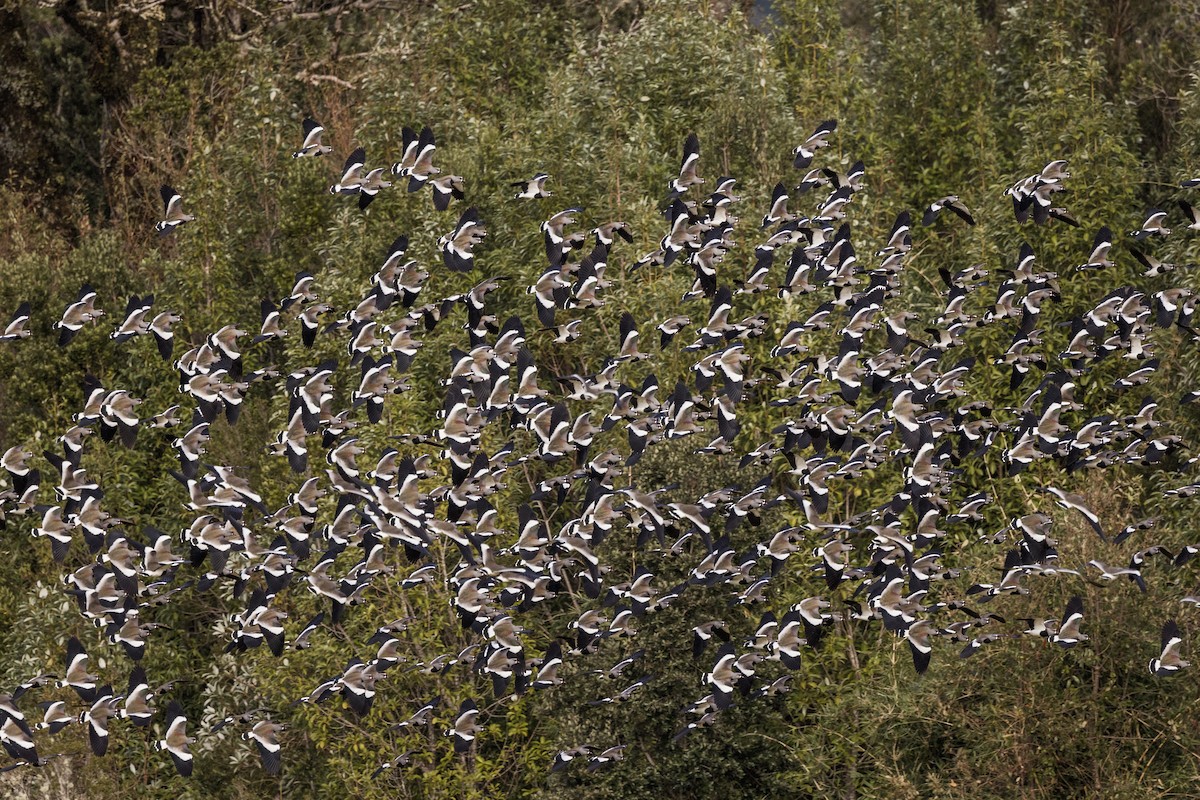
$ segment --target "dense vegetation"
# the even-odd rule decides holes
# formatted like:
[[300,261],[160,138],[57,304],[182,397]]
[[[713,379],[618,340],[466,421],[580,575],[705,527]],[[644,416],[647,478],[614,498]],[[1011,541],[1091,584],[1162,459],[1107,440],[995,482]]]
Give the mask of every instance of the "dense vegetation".
[[[355,303],[399,233],[432,274],[423,292],[443,298],[472,284],[441,269],[434,242],[454,224],[422,194],[382,193],[365,213],[327,192],[344,155],[361,144],[374,165],[399,158],[402,125],[435,130],[442,168],[461,175],[491,234],[477,256],[488,274],[511,277],[490,299],[498,318],[531,311],[527,288],[544,262],[539,222],[562,207],[583,206],[589,224],[622,218],[636,232],[635,244],[615,247],[606,299],[587,335],[563,347],[529,330],[542,378],[597,370],[612,351],[622,311],[642,322],[643,350],[693,281],[686,267],[627,269],[662,236],[664,195],[687,133],[699,135],[704,176],[737,176],[744,241],[720,267],[732,283],[752,266],[755,226],[776,182],[798,180],[788,154],[824,118],[840,122],[820,162],[844,170],[861,157],[867,178],[851,215],[861,259],[883,243],[898,213],[958,193],[980,223],[972,228],[943,222],[915,234],[903,300],[928,323],[941,311],[941,268],[1013,266],[1022,241],[1064,279],[1055,321],[1066,321],[1117,286],[1146,283],[1122,244],[1109,271],[1076,273],[1100,224],[1120,234],[1138,227],[1148,206],[1171,207],[1200,165],[1200,31],[1188,2],[928,2],[924,0],[775,2],[766,16],[720,2],[347,2],[129,3],[60,2],[0,11],[4,119],[0,120],[0,309],[31,302],[33,338],[0,348],[0,444],[50,450],[84,402],[84,374],[143,398],[152,414],[179,400],[177,374],[142,342],[116,347],[102,324],[60,349],[50,325],[87,282],[116,317],[129,294],[154,292],[156,308],[180,310],[177,339],[194,344],[228,321],[254,328],[261,298],[282,298],[299,270],[315,274],[322,297],[341,311]],[[225,584],[164,606],[144,663],[150,676],[179,680],[174,693],[194,723],[196,776],[184,781],[142,732],[116,728],[108,757],[89,757],[85,738],[63,734],[66,757],[1,777],[5,792],[71,797],[576,797],[1191,797],[1199,793],[1200,733],[1188,720],[1198,694],[1194,671],[1163,681],[1146,673],[1164,619],[1177,616],[1186,636],[1200,626],[1178,599],[1193,592],[1193,566],[1157,570],[1144,595],[1131,583],[1037,582],[1032,597],[996,600],[997,614],[1058,615],[1070,594],[1084,595],[1091,642],[1066,652],[1025,636],[960,661],[950,646],[937,649],[928,674],[916,676],[903,639],[841,623],[795,676],[790,694],[729,709],[714,728],[671,743],[706,668],[690,659],[690,625],[722,615],[740,638],[753,632],[760,610],[726,606],[726,595],[695,593],[641,621],[636,642],[579,659],[564,675],[606,668],[636,645],[654,678],[632,704],[586,706],[617,684],[579,680],[490,709],[473,756],[459,757],[437,738],[464,697],[491,698],[490,684],[467,671],[389,673],[369,717],[359,721],[340,704],[291,705],[346,662],[382,621],[410,615],[413,659],[458,651],[469,643],[443,591],[377,590],[303,654],[225,653],[235,600]],[[7,687],[60,666],[68,636],[88,642],[94,667],[120,688],[129,666],[75,611],[47,545],[28,536],[37,520],[10,518],[0,538],[0,682]],[[149,524],[175,534],[190,523],[169,437],[143,435],[136,450],[89,442],[87,467],[133,532]],[[1122,466],[1078,473],[1071,482],[1113,530],[1153,514],[1158,523],[1136,543],[1177,548],[1197,538],[1189,501],[1162,496],[1188,479],[1187,450],[1164,471]],[[299,481],[265,446],[287,421],[288,397],[256,384],[236,426],[214,423],[207,459],[238,468],[275,510]],[[433,329],[408,375],[413,389],[387,402],[385,423],[356,431],[373,457],[393,433],[435,430],[449,348],[464,346],[458,324]],[[1084,227],[1017,225],[1003,189],[1056,157],[1071,160],[1067,206]],[[652,448],[635,468],[641,486],[676,484],[689,497],[739,481],[736,456],[696,470],[693,439]],[[1188,443],[1199,433],[1195,411],[1176,402],[1200,374],[1194,343],[1177,334],[1159,342],[1161,418]],[[267,777],[236,729],[204,735],[218,719],[260,706],[285,723],[283,776]],[[1037,503],[1038,468],[1025,480],[998,482],[984,520],[954,533],[960,544],[994,532]],[[436,694],[444,705],[415,769],[370,775],[413,736],[388,729]],[[247,350],[247,369],[292,369],[344,354],[342,341],[321,337],[311,353],[294,337]],[[630,745],[625,761],[606,772],[548,774],[556,750],[584,742]],[[844,520],[889,501],[900,482],[895,469],[878,480],[838,483],[830,507]],[[1063,514],[1056,534],[1072,568],[1095,556],[1120,565],[1131,549],[1100,543],[1078,517]],[[152,234],[163,181],[181,190],[197,223],[163,240]],[[981,358],[971,386],[997,409],[1017,406],[1033,387],[1010,391],[1007,371]],[[738,317],[767,312],[774,333],[753,346],[765,354],[797,310],[770,295],[738,298]],[[522,618],[540,642],[561,634],[578,611],[564,602]],[[331,158],[291,160],[306,114],[325,125]],[[744,450],[767,439],[778,413],[750,402],[739,412]],[[772,606],[783,608],[821,588],[799,568],[772,582]],[[540,204],[512,203],[509,182],[547,171],[555,197]],[[653,356],[664,395],[696,360],[676,349]],[[521,476],[498,506],[510,531],[538,475]],[[1197,239],[1181,230],[1154,253],[1182,265],[1197,260]],[[319,603],[294,588],[287,601],[292,626],[311,617]],[[996,330],[973,341],[979,353],[1002,353],[1008,341]],[[1090,380],[1106,387],[1132,367],[1108,362]],[[1145,393],[1116,398],[1109,413],[1133,414]],[[980,483],[998,463],[982,458],[961,468]],[[632,565],[644,556],[613,542],[606,557]],[[955,564],[992,580],[990,557]],[[1048,353],[1066,345],[1066,329],[1047,331]],[[796,522],[799,512],[778,508],[769,523]],[[1180,268],[1169,285],[1193,286],[1189,268]]]

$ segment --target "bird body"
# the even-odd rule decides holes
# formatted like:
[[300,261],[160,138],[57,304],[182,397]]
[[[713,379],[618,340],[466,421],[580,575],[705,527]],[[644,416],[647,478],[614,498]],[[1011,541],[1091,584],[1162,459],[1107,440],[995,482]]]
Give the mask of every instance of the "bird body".
[[300,148],[291,155],[293,159],[305,157],[322,157],[332,151],[331,147],[322,144],[321,139],[325,129],[310,117],[306,117],[302,123],[304,138]]
[[168,185],[164,184],[159,188],[164,207],[162,219],[154,227],[160,236],[165,236],[171,233],[179,227],[195,220],[195,216],[182,212],[182,196]]

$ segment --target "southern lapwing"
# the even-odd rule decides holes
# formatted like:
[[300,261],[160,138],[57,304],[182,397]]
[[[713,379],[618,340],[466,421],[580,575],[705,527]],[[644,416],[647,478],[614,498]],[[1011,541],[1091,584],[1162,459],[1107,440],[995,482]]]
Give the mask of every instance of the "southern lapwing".
[[166,729],[162,739],[155,742],[154,746],[157,751],[166,751],[172,759],[178,773],[184,777],[190,777],[193,770],[193,755],[189,749],[189,745],[196,740],[187,735],[187,719],[178,701],[172,700],[166,711]]
[[675,195],[682,195],[692,186],[703,183],[702,179],[697,175],[698,164],[700,155],[700,147],[697,135],[693,133],[686,138],[683,148],[683,155],[678,176],[669,181],[669,187]]
[[304,157],[316,157],[323,156],[332,151],[331,147],[322,144],[321,139],[325,129],[310,117],[305,117],[302,123],[304,138],[300,149],[292,153],[293,160]]
[[183,212],[182,207],[182,196],[170,186],[163,184],[160,188],[160,193],[163,203],[163,217],[154,227],[160,236],[166,236],[182,225],[196,220],[194,216]]
[[815,155],[816,151],[829,145],[827,138],[837,129],[837,120],[830,119],[821,122],[807,140],[795,148],[792,152],[794,159],[793,164],[796,169],[808,169]]
[[1189,666],[1190,662],[1183,660],[1179,653],[1182,639],[1175,620],[1168,620],[1163,626],[1161,638],[1161,651],[1159,656],[1150,660],[1149,665],[1149,672],[1156,677],[1165,677],[1177,674],[1181,670]]
[[514,188],[518,188],[521,191],[514,195],[514,199],[524,200],[543,199],[551,196],[553,193],[545,189],[545,184],[549,177],[547,173],[538,173],[528,180],[516,181],[509,184]]

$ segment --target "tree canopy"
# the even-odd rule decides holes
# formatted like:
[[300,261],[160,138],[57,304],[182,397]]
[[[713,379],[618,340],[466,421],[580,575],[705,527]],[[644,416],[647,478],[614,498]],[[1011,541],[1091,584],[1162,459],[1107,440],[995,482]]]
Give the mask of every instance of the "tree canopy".
[[[1200,737],[1188,721],[1197,672],[1154,676],[1168,619],[1177,624],[1186,658],[1196,629],[1191,490],[1197,417],[1190,393],[1200,370],[1188,306],[1198,242],[1185,211],[1199,167],[1196,10],[1182,0],[1021,2],[586,2],[321,0],[213,3],[70,0],[1,10],[0,143],[0,310],[29,304],[28,338],[0,342],[0,450],[22,447],[41,474],[41,490],[21,501],[28,480],[8,469],[0,578],[0,676],[33,727],[43,700],[88,712],[84,691],[61,685],[72,638],[88,651],[87,669],[122,695],[136,666],[160,692],[150,726],[114,716],[106,755],[94,757],[83,724],[33,733],[46,764],[0,775],[12,796],[79,797],[715,797],[1165,797],[1194,795]],[[501,531],[492,553],[515,570],[524,528],[556,539],[565,575],[544,603],[520,580],[494,582],[488,617],[465,614],[462,563],[486,559],[478,542],[453,543],[484,506],[455,507],[478,452],[502,479],[486,500]],[[437,177],[461,176],[463,196],[443,212],[399,174],[367,204],[329,192],[357,147],[369,168],[391,166],[426,126],[436,138]],[[68,492],[63,434],[87,427],[80,462],[114,520],[90,553],[81,533],[61,560],[46,537],[48,507],[85,516]],[[418,479],[421,511],[408,540],[356,515],[387,497],[342,502],[334,478],[402,491],[377,477],[389,447]],[[888,629],[883,588],[935,549],[947,573],[914,602],[966,604],[915,614],[936,624],[928,670],[914,670],[914,619]],[[722,619],[736,655],[772,656],[704,729],[686,708],[714,690],[721,640],[693,659],[693,627]],[[136,665],[105,623],[88,620],[86,576],[103,572],[157,625]],[[378,345],[346,349],[364,327],[353,315],[402,235],[420,295],[379,309]],[[497,692],[477,656],[508,658],[497,620],[512,613],[530,681],[558,648],[561,686]],[[285,650],[246,644],[252,599],[271,582],[260,565],[281,536],[294,574],[260,606],[285,615]],[[782,628],[793,605],[819,596],[831,602],[793,665],[756,637],[768,609]],[[187,562],[155,588],[143,553],[132,593],[110,548],[118,531],[147,546],[160,531]],[[398,654],[363,715],[345,687],[350,658],[380,664],[378,626],[404,618]],[[150,335],[113,340],[131,294],[177,314],[172,358],[160,359]],[[174,358],[207,345],[239,400],[237,417],[205,404]],[[585,636],[584,611],[633,611],[641,574],[664,601],[631,619],[637,635]],[[591,411],[597,429],[622,397],[634,409],[560,457],[542,433]],[[526,355],[479,357],[486,393],[448,376],[509,332],[519,316]],[[367,366],[388,355],[395,378],[373,424],[354,394]],[[186,716],[195,768],[187,779],[154,744],[167,736],[171,702]],[[357,427],[304,407],[305,370],[333,362],[328,390]],[[247,713],[280,723],[281,774],[263,770],[248,720],[221,721]],[[442,238],[469,225],[468,206],[487,229],[466,272],[452,270]],[[542,222],[571,207],[585,243],[555,264]],[[1037,175],[1057,219],[1020,222],[1010,189]],[[532,363],[547,404],[489,406],[500,370],[514,392]],[[87,285],[106,314],[61,346],[59,322]],[[720,175],[737,178],[733,228],[701,231]],[[694,133],[704,183],[676,198],[667,188]],[[724,545],[733,557],[753,557],[745,582],[693,570]],[[297,314],[319,302],[294,297],[300,272],[329,307],[307,347]],[[572,397],[568,376],[595,376],[620,362],[611,398]],[[237,479],[180,461],[195,407],[205,419],[202,465],[226,467]],[[828,580],[820,548],[837,539],[854,545],[846,580]],[[279,432],[310,422],[308,464],[294,471]],[[570,264],[546,326],[530,288]],[[190,220],[161,237],[162,186],[177,189]],[[1006,554],[1019,551],[1023,595],[968,589],[1001,583]],[[728,490],[708,532],[677,507]],[[308,117],[321,123],[329,156],[294,158]],[[450,735],[470,699],[479,705],[477,738],[458,752]],[[196,544],[203,517],[238,541],[226,557]],[[1064,623],[1081,606],[1087,640],[1069,648],[1070,627],[1025,635],[1042,618]],[[958,368],[962,388],[918,386],[917,366],[933,352],[937,379]],[[692,351],[688,347],[727,295],[730,327]],[[632,242],[615,233],[599,276],[593,227],[624,221]],[[289,332],[252,345],[265,299]],[[801,171],[793,151],[829,119],[837,124]],[[878,385],[867,359],[891,348],[908,360]],[[124,447],[116,405],[138,399],[136,445]],[[809,256],[814,291],[778,291],[795,264]],[[783,231],[763,292],[752,286],[766,240]],[[1112,297],[1131,313],[1093,331],[1088,315]],[[1166,209],[1172,235],[1132,237],[1154,208]],[[324,456],[348,441],[361,448],[358,477]],[[1112,235],[1111,265],[1083,270],[1103,226]],[[310,516],[293,496],[310,476],[328,492]],[[388,352],[392,323],[413,325],[416,353]],[[209,338],[230,323],[247,332],[234,359]],[[484,418],[461,453],[445,432],[476,412]],[[328,572],[347,599],[340,613],[315,589]],[[902,309],[915,315],[900,346],[883,319]],[[546,199],[513,198],[535,173],[548,174]],[[972,218],[970,226],[949,207],[922,226],[926,209],[952,195]],[[658,325],[680,314],[692,324],[660,348]],[[628,314],[647,359],[613,357],[628,339]],[[796,217],[763,222],[781,186]],[[149,428],[151,417],[178,404],[182,421],[168,431]],[[597,479],[587,460],[615,449],[612,478]],[[905,388],[919,407],[911,435],[899,429]],[[808,361],[818,401],[786,379]],[[683,244],[668,266],[653,263],[673,229]],[[553,773],[557,753],[587,743],[595,749]],[[859,475],[853,453],[882,432],[883,440]],[[589,771],[587,759],[620,744],[622,760]],[[1095,447],[1078,444],[1086,421],[1112,434]],[[863,427],[829,438],[841,407]],[[196,497],[237,495],[237,517]],[[332,700],[296,702],[341,675]],[[720,250],[712,280],[700,268],[702,245]],[[436,697],[432,723],[398,726]],[[730,454],[697,452],[729,429]],[[774,533],[792,529],[781,559],[767,553]],[[959,509],[974,490],[989,495],[975,516]],[[741,367],[701,361],[715,352],[750,359]],[[688,405],[702,433],[676,436]],[[1040,172],[1056,158],[1069,162],[1069,180]],[[479,310],[465,293],[496,276]],[[568,496],[546,482],[579,470]],[[1037,511],[1054,518],[1050,543],[1038,531]],[[907,211],[911,238],[887,244]],[[579,338],[546,330],[579,318]],[[86,411],[95,388],[104,387],[105,411]],[[1139,582],[1087,564],[1137,569]],[[412,763],[377,769],[410,749]],[[322,611],[302,650],[296,637]],[[980,422],[978,445],[960,434]],[[329,544],[353,527],[348,548]]]

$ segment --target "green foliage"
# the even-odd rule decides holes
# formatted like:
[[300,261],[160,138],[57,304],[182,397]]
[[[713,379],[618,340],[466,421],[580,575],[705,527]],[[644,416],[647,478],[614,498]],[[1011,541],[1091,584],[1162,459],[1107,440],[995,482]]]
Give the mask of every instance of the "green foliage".
[[[466,178],[467,194],[493,232],[478,253],[488,273],[508,278],[489,300],[499,319],[530,308],[524,290],[542,269],[541,218],[575,205],[588,225],[622,218],[638,233],[635,245],[617,244],[604,308],[586,317],[584,338],[562,347],[528,330],[542,380],[596,370],[615,345],[621,311],[643,322],[673,314],[692,277],[683,270],[627,270],[658,238],[660,209],[686,133],[699,134],[706,189],[720,174],[738,176],[743,230],[752,230],[776,180],[795,180],[787,153],[824,118],[840,121],[825,164],[866,163],[867,185],[852,214],[856,242],[881,244],[897,213],[958,193],[981,221],[973,230],[938,221],[913,253],[905,295],[927,321],[941,310],[940,268],[1012,268],[1022,240],[1063,277],[1062,318],[1136,275],[1126,252],[1105,276],[1072,272],[1101,223],[1120,233],[1139,223],[1141,208],[1182,198],[1175,181],[1200,171],[1199,43],[1185,2],[776,2],[766,33],[753,28],[736,3],[480,1],[371,7],[374,3],[218,4],[195,10],[170,2],[159,15],[118,3],[108,17],[79,3],[0,14],[8,72],[0,80],[8,116],[1,125],[0,310],[28,300],[36,310],[32,339],[0,350],[0,443],[50,450],[81,404],[84,374],[143,398],[150,415],[176,402],[174,371],[145,340],[114,347],[102,326],[85,329],[68,349],[57,348],[50,324],[87,281],[113,320],[129,294],[155,292],[155,308],[181,311],[177,353],[230,320],[254,332],[260,298],[280,299],[299,270],[316,274],[322,296],[341,311],[356,301],[396,235],[410,236],[410,254],[433,272],[418,303],[469,288],[442,269],[434,243],[454,222],[399,184],[363,212],[326,192],[350,148],[364,146],[371,166],[398,159],[402,127],[430,125],[438,137],[438,164]],[[940,641],[930,673],[915,678],[904,642],[841,624],[794,675],[791,695],[735,707],[711,730],[672,744],[682,708],[701,694],[686,632],[701,621],[723,616],[739,637],[753,630],[759,615],[703,588],[641,622],[637,638],[569,662],[560,689],[489,706],[475,753],[452,755],[440,734],[464,697],[489,698],[492,688],[464,669],[440,677],[399,669],[388,674],[369,719],[359,720],[340,702],[291,705],[322,680],[339,674],[381,620],[412,616],[408,645],[419,660],[469,645],[443,589],[458,552],[437,549],[438,584],[426,593],[382,587],[305,653],[223,653],[236,600],[219,589],[165,607],[145,664],[149,674],[181,678],[176,695],[200,732],[246,707],[270,707],[285,722],[283,777],[268,779],[235,729],[197,736],[197,779],[182,782],[152,745],[155,734],[119,728],[109,758],[88,759],[78,738],[61,761],[65,796],[169,798],[334,797],[877,797],[1193,797],[1200,737],[1186,714],[1197,698],[1194,684],[1152,680],[1142,664],[1156,646],[1160,609],[1192,590],[1188,570],[1159,574],[1143,600],[1131,585],[1087,590],[1092,646],[1063,654],[1030,639],[959,662]],[[59,665],[63,638],[75,634],[107,656],[100,672],[120,687],[128,664],[70,612],[44,541],[29,542],[30,520],[10,520],[0,542],[0,662],[6,686]],[[138,450],[96,444],[87,464],[134,531],[149,523],[175,535],[191,519],[168,472],[176,463],[167,437],[143,430]],[[287,397],[255,385],[238,426],[214,424],[209,460],[238,466],[275,509],[296,486],[295,476],[263,447],[286,422]],[[1175,549],[1195,535],[1187,502],[1163,498],[1161,477],[1122,467],[1080,485],[1111,526],[1157,514],[1155,540]],[[392,432],[431,429],[460,327],[442,325],[426,336],[406,393],[387,402],[385,425],[357,431],[371,456],[394,444]],[[1084,228],[1016,226],[1002,188],[1054,158],[1070,158],[1075,190],[1065,201]],[[697,469],[691,445],[661,445],[627,476],[632,486],[678,484],[684,497],[747,480],[734,455]],[[331,335],[308,351],[293,337],[249,351],[246,367],[287,370],[345,354]],[[556,749],[582,743],[630,745],[626,762],[607,772],[547,774]],[[1004,369],[982,358],[1008,346],[997,330],[976,340],[974,387],[998,408],[1021,403]],[[655,676],[634,703],[596,707],[587,702],[626,685],[587,677],[640,647],[647,653],[627,677]],[[902,480],[891,466],[870,483],[834,486],[833,505],[849,516],[888,501]],[[1038,470],[1003,487],[970,537],[992,534],[1028,503]],[[161,241],[151,234],[161,182],[182,190],[197,224]],[[666,584],[687,578],[683,561],[609,540],[604,556],[624,568],[650,563]],[[336,153],[325,160],[287,158],[306,114],[322,119]],[[627,383],[656,373],[664,395],[695,361],[669,354],[629,369]],[[565,602],[529,613],[530,638],[546,642],[563,631],[577,609]],[[1062,548],[1117,564],[1120,552],[1075,524],[1062,533]],[[512,479],[499,513],[509,531],[539,476],[533,464]],[[770,312],[774,331],[811,309],[766,298],[738,298],[739,313]],[[761,402],[740,412],[744,443],[766,442],[778,413]],[[782,573],[770,589],[777,608],[820,590],[812,575]],[[1182,388],[1200,375],[1195,348],[1180,343],[1162,352]],[[546,170],[553,199],[514,204],[509,182]],[[389,728],[435,695],[444,700],[431,730],[417,734]],[[293,586],[283,606],[295,631],[323,605]],[[1107,362],[1081,383],[1080,394],[1098,397],[1129,365]],[[377,764],[411,745],[422,751],[414,768],[370,778]],[[1200,258],[1195,238],[1176,237],[1155,252],[1184,264]],[[735,281],[754,261],[750,235],[721,267]],[[1161,415],[1191,435],[1200,434],[1196,410],[1164,407]],[[963,465],[981,483],[1005,468],[991,455]],[[1070,592],[1056,584],[1030,599],[1037,608],[1060,607]],[[1046,330],[1047,353],[1065,347],[1067,330]],[[753,547],[757,532],[742,529],[734,547]],[[555,530],[566,512],[538,506]],[[747,350],[765,361],[770,335]],[[325,500],[318,524],[331,521],[335,503]]]

